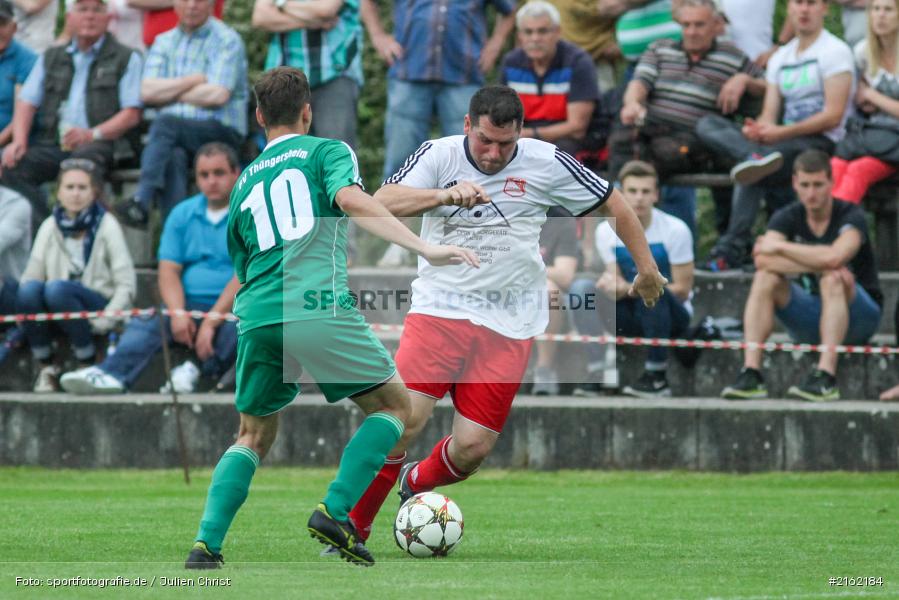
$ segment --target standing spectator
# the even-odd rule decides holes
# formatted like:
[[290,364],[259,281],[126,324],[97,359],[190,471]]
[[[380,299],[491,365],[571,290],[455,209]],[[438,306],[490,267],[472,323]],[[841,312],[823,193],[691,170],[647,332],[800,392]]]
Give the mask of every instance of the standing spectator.
[[15,13],[14,17],[18,25],[15,39],[37,53],[43,53],[54,43],[59,5],[59,0],[12,0]]
[[615,39],[615,18],[602,14],[596,0],[551,0],[552,4],[559,10],[560,16],[561,35],[564,40],[571,42],[587,52],[592,58],[596,71],[596,77],[600,94],[618,87],[617,66],[622,56]]
[[625,84],[629,81],[637,62],[650,44],[660,39],[681,40],[681,28],[675,21],[672,14],[673,0],[598,0],[599,13],[612,18],[616,18],[616,39],[621,52],[629,66],[625,76]]
[[592,61],[587,53],[571,43],[561,40],[559,11],[547,1],[531,0],[521,7],[516,14],[519,47],[504,55],[501,66],[500,83],[509,86],[517,92],[524,106],[525,116],[521,137],[530,137],[551,142],[572,155],[576,154],[582,145],[599,95]]
[[[57,196],[59,203],[39,228],[17,295],[17,310],[21,313],[66,312],[127,309],[132,305],[136,287],[135,270],[120,226],[113,216],[107,213],[100,200],[103,184],[98,167],[88,159],[71,158],[62,161]],[[34,386],[35,393],[56,391],[59,368],[53,361],[49,322],[25,322],[24,327],[34,358],[41,367]],[[65,320],[57,323],[71,341],[76,359],[83,364],[92,364],[97,356],[91,331],[104,334],[114,326],[115,321],[106,317],[93,319],[90,324],[85,320]]]
[[[141,59],[138,53],[118,42],[107,30],[109,18],[105,2],[98,0],[76,0],[68,13],[75,37],[69,45],[52,47],[39,57],[25,83],[16,102],[12,125],[12,141],[3,149],[0,185],[20,191],[32,204],[34,221],[41,222],[48,214],[48,206],[41,185],[56,178],[61,160],[69,157],[88,158],[100,169],[99,178],[110,167],[115,156],[134,153],[139,144],[139,132],[135,129],[142,115],[140,96]],[[31,143],[30,138],[36,119],[40,126]]]
[[[146,49],[143,39],[144,10],[131,7],[128,0],[106,0],[110,19],[108,29],[121,43],[143,54]],[[63,30],[55,41],[57,45],[70,43],[72,35],[71,25],[67,19]],[[67,12],[74,3],[74,0],[66,0]]]
[[[165,306],[172,311],[181,309],[227,313],[231,311],[234,297],[239,287],[227,249],[227,228],[230,194],[240,172],[237,156],[232,147],[219,143],[209,143],[197,151],[195,170],[196,182],[201,193],[179,203],[166,220],[159,246],[158,287]],[[107,356],[103,363],[65,374],[60,383],[66,391],[77,394],[120,393],[132,385],[162,345],[158,316],[131,319],[113,355]],[[165,318],[167,337],[165,343],[178,343],[194,350],[201,364],[200,369],[190,360],[172,370],[171,378],[178,393],[191,393],[201,371],[208,376],[220,377],[231,367],[236,354],[237,332],[235,323],[211,317],[196,320],[186,313]]]
[[361,63],[363,40],[359,0],[321,0],[308,2],[301,0],[255,0],[252,21],[253,26],[272,33],[265,65],[266,70],[279,66],[290,66],[300,68],[307,74],[312,92],[312,107],[314,114],[310,135],[341,140],[356,148],[357,114],[357,102],[363,79]]
[[870,2],[867,0],[835,0],[841,7],[841,22],[843,29],[843,39],[853,48],[866,37],[867,29],[866,7]]
[[0,0],[0,149],[12,140],[12,118],[17,94],[21,86],[27,78],[37,58],[36,54],[30,49],[12,38],[17,30],[17,25],[14,15],[13,5],[7,0]]
[[164,217],[187,194],[189,166],[194,154],[204,144],[215,141],[223,142],[238,149],[247,132],[247,106],[248,100],[247,61],[243,41],[236,31],[212,16],[212,0],[175,0],[174,6],[179,18],[179,26],[158,36],[148,55],[141,85],[142,100],[148,105],[158,107],[158,113],[151,126],[141,158],[141,173],[136,194],[133,200],[117,207],[117,215],[127,224],[140,227],[147,223],[149,212],[156,202]]
[[851,117],[847,124],[847,133],[837,146],[831,163],[834,179],[833,194],[835,198],[858,204],[862,201],[870,186],[896,172],[896,165],[899,161],[899,64],[899,3],[895,0],[873,0],[868,6],[868,36],[855,49],[856,64],[862,77],[855,97],[857,108],[866,114],[866,119]]
[[[443,136],[463,134],[461,126],[471,97],[484,82],[484,74],[492,70],[514,25],[515,0],[418,0],[394,3],[394,36],[385,32],[378,16],[377,7],[372,0],[362,0],[363,17],[374,47],[389,66],[388,79],[384,179],[391,177],[429,136],[432,118],[436,115]],[[487,25],[487,4],[492,4],[498,12],[492,36],[485,41]]]
[[[546,270],[546,283],[549,296],[549,321],[545,333],[554,334],[562,333],[567,325],[565,294],[574,280],[578,261],[577,226],[576,221],[569,211],[561,207],[552,207],[547,212],[547,218],[540,232],[540,251]],[[540,340],[535,343],[537,357],[534,374],[534,385],[531,393],[538,395],[555,395],[559,393],[559,382],[555,364],[556,352],[558,343],[550,340]]]
[[[768,231],[756,241],[753,252],[756,270],[744,312],[745,341],[764,343],[772,331],[775,315],[784,325],[796,343],[822,344],[832,347],[841,344],[865,344],[876,332],[880,319],[883,299],[878,280],[877,270],[864,212],[860,207],[833,198],[829,156],[820,150],[808,150],[799,155],[793,163],[793,187],[800,200],[777,211],[768,223]],[[824,350],[820,355],[817,367],[801,384],[790,387],[787,396],[810,401],[839,400],[836,378],[838,355],[834,350]],[[754,348],[744,350],[744,366],[735,383],[722,391],[723,397],[731,399],[767,398],[767,390],[760,370],[763,350]],[[788,275],[799,275],[798,280],[789,280]]]
[[[766,53],[772,46],[774,26],[775,0],[718,0],[726,21],[724,38],[730,41],[747,55],[751,60],[756,61]],[[764,67],[764,63],[758,66]]]
[[[760,71],[744,53],[728,42],[716,42],[721,23],[721,16],[713,0],[682,0],[675,14],[684,39],[680,42],[664,39],[652,43],[643,55],[625,92],[618,126],[613,131],[610,141],[609,173],[614,178],[623,164],[636,156],[651,161],[662,178],[678,173],[704,171],[718,163],[717,156],[701,143],[694,132],[697,122],[708,114],[730,123],[729,115],[736,111],[745,92],[761,97],[765,88]],[[694,200],[673,203],[663,196],[667,211],[684,221],[694,230],[695,212]]]
[[721,271],[740,267],[747,257],[751,239],[751,230],[761,203],[766,196],[770,209],[785,204],[784,197],[790,198],[789,182],[793,158],[806,149],[817,149],[830,153],[844,133],[844,123],[852,108],[849,99],[855,88],[855,70],[852,52],[844,42],[823,28],[828,5],[826,0],[788,0],[788,14],[797,35],[770,58],[766,72],[767,86],[762,114],[756,119],[747,119],[741,128],[722,117],[712,115],[704,117],[697,125],[697,134],[703,142],[717,153],[738,162],[730,172],[735,183],[730,221],[726,231],[717,242],[705,264],[709,270]]
[[[600,225],[596,233],[597,250],[606,268],[599,280],[580,279],[571,286],[572,298],[586,299],[597,290],[615,303],[614,316],[598,307],[594,310],[577,310],[572,313],[579,333],[586,335],[599,335],[603,329],[616,335],[643,336],[653,338],[670,338],[682,335],[689,326],[693,311],[691,303],[694,273],[693,238],[686,223],[653,207],[659,198],[658,177],[653,165],[640,161],[631,161],[623,166],[620,174],[622,194],[639,219],[653,256],[662,274],[668,281],[665,293],[654,307],[649,308],[637,299],[627,295],[637,271],[630,253],[607,221]],[[645,364],[645,371],[637,381],[622,390],[625,394],[640,397],[671,396],[671,391],[666,377],[668,349],[663,347],[650,347]],[[602,347],[591,343],[588,347],[588,364],[597,369],[603,364]],[[598,373],[588,373],[587,381],[595,381]]]
[[[18,193],[0,188],[0,315],[7,315],[16,313],[16,301],[20,277],[27,263],[31,247],[31,207],[27,200]],[[6,334],[0,346],[0,365],[12,350],[21,345],[25,333],[20,327],[14,325],[7,328]]]
[[[143,26],[143,43],[148,49],[152,46],[157,36],[171,30],[177,26],[179,18],[174,8],[174,0],[126,0],[129,7],[144,11]],[[221,19],[223,15],[225,0],[209,0],[214,2],[214,14],[216,18]]]

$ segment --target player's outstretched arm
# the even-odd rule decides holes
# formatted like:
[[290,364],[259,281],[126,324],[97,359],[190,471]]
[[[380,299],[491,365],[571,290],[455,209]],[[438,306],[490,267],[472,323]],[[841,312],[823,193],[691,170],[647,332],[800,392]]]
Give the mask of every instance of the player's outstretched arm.
[[478,204],[486,204],[490,202],[490,197],[481,186],[473,182],[463,181],[447,189],[423,189],[397,184],[388,184],[383,186],[374,194],[374,198],[379,202],[392,214],[398,217],[419,216],[439,206],[455,206],[470,208]]
[[616,232],[618,236],[625,245],[637,266],[638,272],[628,292],[630,296],[640,296],[646,306],[650,307],[654,306],[664,291],[667,279],[661,275],[649,248],[642,226],[636,215],[624,199],[620,191],[616,189],[600,209],[605,216],[616,218]]
[[370,233],[401,246],[421,256],[434,266],[467,264],[474,267],[479,267],[479,258],[470,250],[454,246],[433,245],[427,243],[410,230],[379,203],[357,186],[353,185],[342,188],[336,193],[335,200],[339,207],[361,227]]

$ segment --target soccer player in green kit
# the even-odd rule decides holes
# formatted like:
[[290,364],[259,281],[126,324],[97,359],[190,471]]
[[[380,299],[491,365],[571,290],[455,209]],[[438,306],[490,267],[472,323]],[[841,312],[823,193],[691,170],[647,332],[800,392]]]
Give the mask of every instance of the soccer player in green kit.
[[255,470],[274,442],[278,426],[278,412],[292,401],[298,392],[297,379],[302,368],[316,380],[328,403],[350,397],[367,416],[344,449],[335,479],[307,523],[310,534],[324,544],[333,545],[348,562],[369,566],[375,561],[356,533],[348,514],[384,463],[386,455],[401,437],[411,407],[408,394],[391,358],[354,306],[347,284],[346,259],[347,217],[352,217],[363,229],[417,253],[433,265],[478,265],[477,257],[470,251],[453,246],[426,244],[362,190],[355,154],[344,142],[307,136],[312,117],[308,81],[300,69],[280,67],[264,73],[255,85],[258,122],[265,128],[268,144],[258,158],[243,171],[232,193],[228,230],[229,249],[241,287],[233,308],[239,319],[236,402],[240,417],[238,440],[223,454],[214,471],[196,541],[184,566],[190,569],[218,568],[224,562],[220,553],[227,530],[247,495]]

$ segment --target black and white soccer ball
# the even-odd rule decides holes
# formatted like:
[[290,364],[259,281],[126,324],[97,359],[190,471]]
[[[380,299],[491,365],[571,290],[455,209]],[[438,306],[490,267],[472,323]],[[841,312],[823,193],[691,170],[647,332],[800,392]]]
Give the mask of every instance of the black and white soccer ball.
[[444,495],[434,492],[425,492],[413,496],[402,505],[397,515],[394,526],[395,539],[399,547],[413,557],[422,558],[445,556],[455,549],[461,540],[464,526],[462,513],[456,503]]

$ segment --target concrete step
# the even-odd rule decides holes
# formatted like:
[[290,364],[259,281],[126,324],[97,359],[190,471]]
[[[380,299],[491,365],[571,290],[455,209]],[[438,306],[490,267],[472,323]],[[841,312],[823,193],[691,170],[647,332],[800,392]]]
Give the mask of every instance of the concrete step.
[[[842,470],[867,471],[899,469],[899,403],[849,402],[824,405],[774,401],[732,402],[697,398],[648,401],[622,398],[583,399],[518,397],[509,419],[486,466],[551,470],[564,468],[673,469],[732,472]],[[180,464],[175,412],[169,399],[155,394],[102,397],[42,396],[18,393],[0,395],[0,465],[37,466],[56,468],[177,468]],[[344,446],[363,418],[361,411],[347,401],[328,406],[320,396],[300,396],[280,413],[280,433],[265,464],[334,467],[338,462]],[[212,466],[235,438],[238,422],[231,395],[182,395],[180,414],[191,466]],[[408,453],[413,458],[425,456],[437,441],[451,429],[453,414],[450,401],[440,401],[430,422]]]

